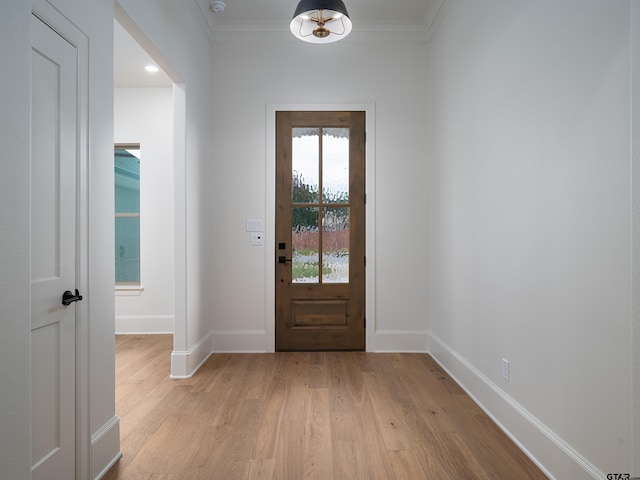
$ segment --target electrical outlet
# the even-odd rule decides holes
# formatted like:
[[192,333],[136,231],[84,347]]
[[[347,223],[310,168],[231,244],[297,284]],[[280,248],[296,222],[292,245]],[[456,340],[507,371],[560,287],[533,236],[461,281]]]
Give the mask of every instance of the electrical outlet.
[[509,361],[503,358],[502,361],[502,375],[503,379],[507,382],[509,382],[510,378],[510,374]]

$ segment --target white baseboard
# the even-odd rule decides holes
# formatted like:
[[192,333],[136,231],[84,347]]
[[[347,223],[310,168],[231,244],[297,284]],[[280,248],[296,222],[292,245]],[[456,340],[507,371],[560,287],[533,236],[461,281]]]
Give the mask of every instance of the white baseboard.
[[428,331],[406,331],[384,330],[376,330],[374,336],[374,343],[372,351],[377,352],[394,352],[417,353],[424,353],[428,352]]
[[195,345],[187,351],[176,351],[172,352],[171,361],[171,378],[178,379],[190,378],[200,367],[212,353],[266,353],[266,331],[212,331]]
[[[240,331],[230,330],[217,330],[212,332],[212,352],[217,353],[263,353],[268,351],[267,344],[267,332],[263,330],[244,330]],[[375,331],[373,352],[413,352],[426,353],[428,349],[428,331]]]
[[108,471],[122,456],[120,449],[119,417],[114,416],[97,431],[91,437],[91,478],[98,480],[105,476]]
[[174,331],[174,315],[131,315],[129,316],[115,316],[115,334],[172,334]]
[[171,355],[171,373],[170,377],[174,379],[181,379],[190,378],[208,358],[212,354],[211,341],[211,332],[210,332],[187,351],[178,351],[174,350]]
[[217,330],[212,332],[212,351],[215,353],[263,353],[267,352],[266,342],[267,338],[266,331],[262,330],[248,330],[244,331],[222,330]]
[[429,332],[429,353],[510,438],[518,445],[520,449],[534,461],[550,479],[603,479],[605,475],[548,427],[502,390],[471,364],[434,334]]

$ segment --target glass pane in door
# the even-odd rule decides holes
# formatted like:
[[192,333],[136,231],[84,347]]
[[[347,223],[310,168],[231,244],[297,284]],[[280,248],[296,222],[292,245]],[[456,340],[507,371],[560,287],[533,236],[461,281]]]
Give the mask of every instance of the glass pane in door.
[[292,128],[292,201],[295,203],[318,203],[319,178],[319,149],[320,147],[319,128]]
[[349,199],[349,128],[323,128],[322,149],[322,177],[323,199],[323,203],[348,203]]
[[300,283],[319,282],[319,257],[320,233],[318,225],[318,207],[292,207],[292,283]]
[[322,278],[322,283],[349,283],[349,277],[349,207],[323,207],[322,212],[322,261],[323,265]]

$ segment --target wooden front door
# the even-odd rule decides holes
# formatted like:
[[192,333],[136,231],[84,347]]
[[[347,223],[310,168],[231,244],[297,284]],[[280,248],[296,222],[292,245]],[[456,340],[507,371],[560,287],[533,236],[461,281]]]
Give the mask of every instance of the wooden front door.
[[276,112],[276,236],[275,240],[276,324],[276,350],[365,350],[365,112]]

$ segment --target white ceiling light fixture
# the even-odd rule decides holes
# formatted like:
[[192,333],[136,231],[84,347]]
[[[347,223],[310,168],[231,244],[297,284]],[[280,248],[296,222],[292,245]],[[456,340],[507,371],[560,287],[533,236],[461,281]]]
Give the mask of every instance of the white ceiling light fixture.
[[290,29],[293,35],[301,40],[311,43],[331,43],[347,37],[352,29],[352,23],[346,8],[342,0],[301,0],[298,4],[290,24]]
[[156,66],[151,64],[149,64],[144,67],[147,72],[152,73],[157,73],[159,70],[160,69]]

